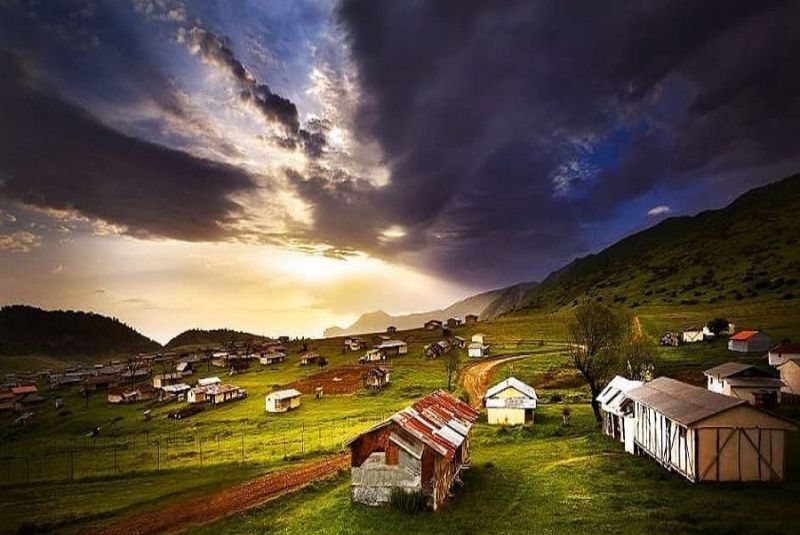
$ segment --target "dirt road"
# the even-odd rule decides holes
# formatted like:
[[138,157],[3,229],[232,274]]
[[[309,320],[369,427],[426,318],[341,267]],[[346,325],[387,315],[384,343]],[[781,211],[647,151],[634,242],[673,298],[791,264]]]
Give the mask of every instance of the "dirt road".
[[349,464],[350,454],[346,453],[306,463],[225,489],[209,496],[177,503],[166,508],[141,514],[108,526],[94,533],[98,535],[139,535],[181,531],[187,529],[193,524],[205,523],[255,507],[289,492],[297,490],[314,481],[335,475],[338,470],[347,468]]
[[533,355],[528,354],[517,354],[515,355],[497,356],[477,362],[466,367],[461,374],[460,379],[463,386],[469,395],[473,407],[480,407],[484,396],[488,388],[493,369],[498,366],[510,361],[522,359]]

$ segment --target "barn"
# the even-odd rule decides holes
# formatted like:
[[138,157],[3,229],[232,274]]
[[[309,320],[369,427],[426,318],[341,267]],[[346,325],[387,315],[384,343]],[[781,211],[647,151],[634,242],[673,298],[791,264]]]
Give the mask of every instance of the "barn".
[[488,389],[484,397],[484,401],[488,415],[488,424],[493,425],[523,425],[534,422],[534,416],[538,398],[534,388],[513,377],[510,377]]
[[441,389],[419,399],[410,406],[396,413],[386,420],[348,442],[351,453],[351,495],[353,501],[370,505],[382,505],[388,503],[393,490],[398,489],[407,492],[419,492],[426,497],[431,508],[435,511],[444,505],[454,483],[460,482],[460,472],[469,466],[470,431],[479,414],[476,410]]
[[773,374],[774,372],[762,370],[752,365],[738,362],[726,362],[703,372],[707,379],[707,388],[711,391],[743,399],[753,405],[761,408],[772,409],[780,402],[781,379]]
[[628,399],[624,405],[631,404],[635,420],[634,433],[634,452],[650,456],[668,470],[676,472],[692,482],[781,481],[785,475],[785,432],[798,430],[795,423],[752,407],[745,400],[717,393],[668,378],[661,377],[627,392]]
[[621,376],[615,376],[597,397],[597,401],[600,405],[603,433],[625,444],[625,450],[630,453],[634,453],[634,428],[635,422],[631,408],[622,407],[628,399],[627,394],[630,390],[642,386],[643,382],[630,380]]
[[761,331],[749,330],[744,330],[736,333],[729,338],[728,343],[728,348],[730,351],[743,352],[757,352],[768,351],[770,347],[770,340],[768,336]]

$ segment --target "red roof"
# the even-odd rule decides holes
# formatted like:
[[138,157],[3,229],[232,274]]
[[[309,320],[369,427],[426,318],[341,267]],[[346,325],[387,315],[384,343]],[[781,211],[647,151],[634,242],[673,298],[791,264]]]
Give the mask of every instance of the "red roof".
[[12,387],[10,390],[12,394],[17,395],[21,395],[35,393],[39,392],[35,385],[27,385],[25,386]]
[[730,337],[731,340],[744,341],[748,340],[759,333],[761,331],[748,330],[744,330],[737,333]]

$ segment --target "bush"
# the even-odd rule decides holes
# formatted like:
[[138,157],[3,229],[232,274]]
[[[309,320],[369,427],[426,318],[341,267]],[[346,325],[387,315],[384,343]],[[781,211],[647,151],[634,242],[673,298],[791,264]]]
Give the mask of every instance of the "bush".
[[390,499],[390,503],[391,507],[402,512],[414,514],[420,512],[425,507],[426,501],[425,497],[421,491],[406,491],[400,488],[395,488],[391,490]]

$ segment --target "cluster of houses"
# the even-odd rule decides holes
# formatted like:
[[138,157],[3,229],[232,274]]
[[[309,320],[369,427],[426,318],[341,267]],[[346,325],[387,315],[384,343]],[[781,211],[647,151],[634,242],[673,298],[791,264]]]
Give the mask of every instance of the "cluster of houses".
[[408,353],[408,343],[402,340],[396,339],[384,339],[359,358],[359,363],[371,363],[383,361],[389,358],[404,355]]
[[719,336],[726,336],[735,331],[735,324],[729,322],[718,330],[712,330],[708,325],[701,327],[690,326],[679,332],[673,331],[669,331],[663,334],[660,341],[662,346],[678,346],[684,344],[690,344],[713,340]]

